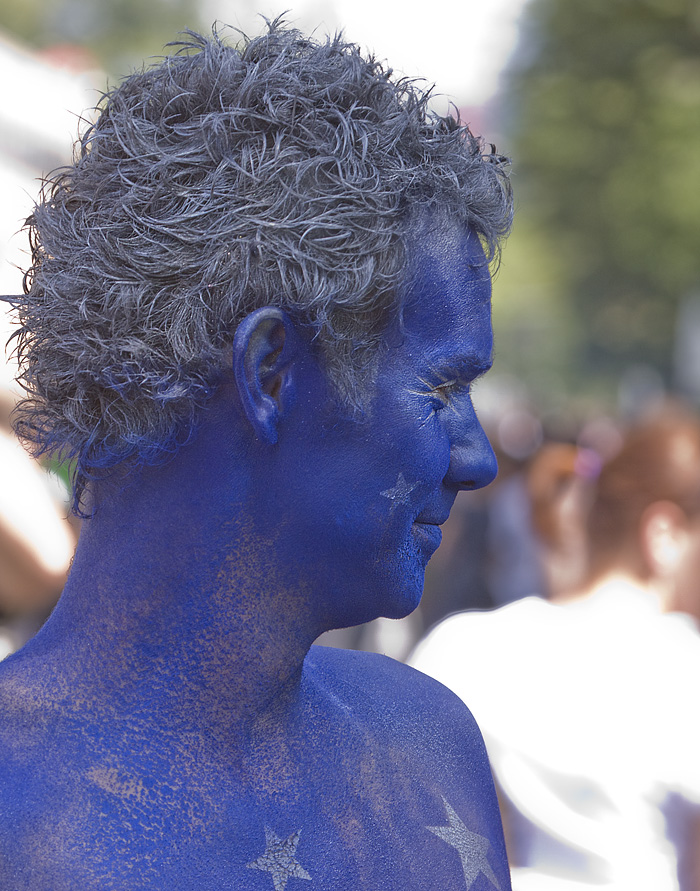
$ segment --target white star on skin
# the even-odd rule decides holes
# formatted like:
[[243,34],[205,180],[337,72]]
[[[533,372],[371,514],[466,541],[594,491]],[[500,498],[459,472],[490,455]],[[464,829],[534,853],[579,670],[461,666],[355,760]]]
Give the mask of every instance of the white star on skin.
[[379,494],[391,500],[390,513],[393,513],[396,507],[401,504],[406,505],[410,505],[409,495],[418,485],[418,481],[410,485],[406,482],[403,472],[399,472],[396,484],[391,488],[383,491]]
[[311,875],[296,861],[296,851],[300,836],[301,830],[294,833],[286,839],[280,839],[273,830],[265,826],[266,849],[264,854],[256,860],[247,864],[248,868],[269,872],[272,877],[275,891],[284,891],[290,877],[311,880]]
[[500,885],[488,862],[486,855],[490,843],[487,839],[468,830],[455,811],[443,796],[442,798],[446,811],[448,822],[448,826],[429,826],[425,828],[456,849],[460,857],[465,879],[467,891],[469,890],[479,874],[483,873],[498,891],[502,891]]

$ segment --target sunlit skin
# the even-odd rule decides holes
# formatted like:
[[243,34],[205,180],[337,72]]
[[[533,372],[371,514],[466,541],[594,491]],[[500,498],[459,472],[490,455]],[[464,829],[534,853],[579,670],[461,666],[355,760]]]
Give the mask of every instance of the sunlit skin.
[[460,226],[426,220],[413,231],[403,316],[389,327],[363,417],[351,417],[336,404],[309,336],[273,305],[243,320],[233,343],[232,364],[192,441],[165,465],[141,468],[96,489],[94,517],[85,523],[66,591],[52,618],[34,642],[0,667],[0,706],[5,717],[0,733],[0,873],[13,889],[136,889],[269,891],[302,889],[509,889],[497,802],[479,732],[461,703],[435,682],[387,658],[310,646],[321,631],[381,616],[404,616],[417,605],[427,564],[458,490],[486,485],[495,475],[495,459],[472,406],[469,386],[491,365],[490,278],[479,239]]

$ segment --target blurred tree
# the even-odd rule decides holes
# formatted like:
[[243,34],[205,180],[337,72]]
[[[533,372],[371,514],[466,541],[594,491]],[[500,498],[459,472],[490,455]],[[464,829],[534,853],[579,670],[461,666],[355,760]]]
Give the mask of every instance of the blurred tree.
[[[525,11],[523,39],[507,81],[509,146],[515,159],[514,173],[519,207],[515,231],[504,261],[503,288],[509,301],[528,280],[530,291],[542,291],[562,321],[563,354],[556,356],[563,378],[594,386],[610,380],[632,363],[647,362],[668,376],[678,301],[700,281],[700,0],[531,0]],[[525,297],[512,315],[521,320],[538,311],[537,300],[532,310]]]
[[84,0],[0,0],[0,27],[36,49],[47,49],[58,44],[69,44],[87,49],[110,75],[120,77],[139,65],[149,56],[162,54],[163,46],[185,28],[200,29],[209,27],[212,22],[203,22],[200,13],[201,3],[196,0]]

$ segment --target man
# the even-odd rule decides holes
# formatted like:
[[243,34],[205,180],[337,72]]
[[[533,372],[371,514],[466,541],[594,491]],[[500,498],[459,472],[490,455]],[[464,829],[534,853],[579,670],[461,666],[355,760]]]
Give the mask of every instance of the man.
[[458,489],[485,486],[495,474],[494,457],[470,403],[469,386],[491,363],[489,260],[510,223],[511,203],[504,162],[453,121],[431,118],[426,95],[337,38],[316,44],[274,22],[267,34],[236,49],[197,37],[153,69],[132,75],[108,97],[74,167],[60,173],[31,218],[33,254],[26,295],[15,299],[21,326],[18,343],[28,395],[17,428],[36,451],[59,450],[75,460],[76,508],[88,515],[61,602],[39,636],[1,667],[0,886],[22,889],[199,889],[509,889],[498,809],[480,734],[462,705],[435,682],[383,657],[310,646],[323,630],[409,613],[419,601],[424,571]]

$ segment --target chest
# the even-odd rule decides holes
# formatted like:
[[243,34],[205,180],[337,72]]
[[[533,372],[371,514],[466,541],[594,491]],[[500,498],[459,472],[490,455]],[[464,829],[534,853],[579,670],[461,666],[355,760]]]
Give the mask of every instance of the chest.
[[172,868],[163,865],[161,876],[171,888],[190,888],[190,884],[176,884],[187,862],[186,873],[201,876],[200,887],[249,891],[311,891],[315,888],[337,891],[431,889],[506,890],[496,877],[503,865],[495,863],[488,839],[470,831],[449,803],[442,802],[437,816],[428,809],[423,820],[397,812],[388,805],[382,814],[370,818],[346,801],[341,808],[270,815],[246,813],[242,821],[232,820],[223,831],[218,845],[199,850],[194,846]]
[[259,788],[263,777],[256,775],[254,783],[233,782],[225,773],[185,778],[159,771],[158,780],[134,763],[95,768],[74,776],[70,788],[47,782],[44,791],[35,788],[30,820],[16,807],[7,807],[4,842],[6,874],[18,891],[44,886],[59,891],[80,887],[86,891],[163,891],[313,891],[441,889],[484,891],[495,888],[505,891],[503,866],[489,840],[490,830],[462,792],[436,781],[418,765],[394,763],[394,757],[369,763],[362,759],[349,759],[347,764],[331,753],[326,761],[316,761],[317,777],[270,775],[268,788]]

